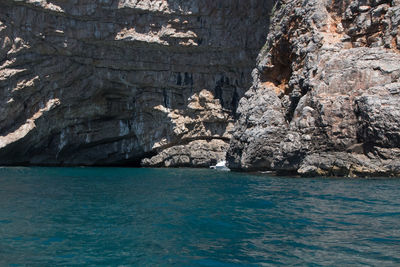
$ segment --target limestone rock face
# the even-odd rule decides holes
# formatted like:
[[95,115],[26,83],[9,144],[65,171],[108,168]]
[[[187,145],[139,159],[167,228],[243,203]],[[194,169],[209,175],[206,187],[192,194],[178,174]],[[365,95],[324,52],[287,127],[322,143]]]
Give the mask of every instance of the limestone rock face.
[[[273,1],[265,0],[103,0],[99,1],[89,0],[1,0],[0,8],[0,164],[77,165],[111,165],[116,164],[158,166],[206,166],[223,159],[232,133],[235,113],[239,100],[251,84],[251,70],[255,64],[256,57],[266,38]],[[359,102],[360,110],[363,102],[379,100],[366,99]]]
[[272,170],[280,172],[296,172],[303,175],[329,175],[352,176],[379,175],[400,175],[400,6],[400,2],[396,0],[360,0],[356,1],[338,0],[297,0],[295,1],[279,1],[276,7],[267,42],[259,55],[257,65],[253,72],[253,85],[240,102],[238,110],[239,116],[233,135],[227,157],[230,168],[245,170]]

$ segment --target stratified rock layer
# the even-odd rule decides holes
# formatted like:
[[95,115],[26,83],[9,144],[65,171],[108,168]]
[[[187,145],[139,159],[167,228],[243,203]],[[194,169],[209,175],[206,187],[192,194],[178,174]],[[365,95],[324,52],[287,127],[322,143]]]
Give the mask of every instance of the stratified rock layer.
[[230,168],[242,170],[272,170],[280,172],[297,172],[303,175],[328,175],[351,176],[380,175],[400,175],[400,0],[360,0],[356,1],[336,0],[280,1],[277,5],[267,42],[259,56],[257,68],[253,72],[253,85],[240,102],[238,111],[240,115],[234,131],[227,157]]
[[224,159],[233,127],[234,114],[239,100],[251,83],[251,72],[258,52],[266,37],[272,1],[262,0],[189,0],[104,0],[100,1],[82,0],[67,1],[61,0],[1,0],[0,8],[0,164],[87,165],[132,164],[143,164],[147,166],[206,166]]

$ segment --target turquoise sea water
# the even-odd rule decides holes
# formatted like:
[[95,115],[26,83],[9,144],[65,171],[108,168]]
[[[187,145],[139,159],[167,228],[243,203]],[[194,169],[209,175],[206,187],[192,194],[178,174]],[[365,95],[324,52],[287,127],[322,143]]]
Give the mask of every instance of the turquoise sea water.
[[304,265],[309,266],[400,266],[400,179],[364,179],[283,178],[206,170],[174,169],[82,168],[0,168],[0,265],[29,266],[81,265],[90,266],[268,266]]

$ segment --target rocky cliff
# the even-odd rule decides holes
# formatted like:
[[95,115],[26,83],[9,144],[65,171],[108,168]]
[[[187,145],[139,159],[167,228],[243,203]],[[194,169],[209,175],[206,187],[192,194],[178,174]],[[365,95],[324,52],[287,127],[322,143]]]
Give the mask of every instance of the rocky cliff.
[[227,157],[231,168],[242,170],[271,170],[279,172],[296,172],[303,175],[329,175],[352,176],[379,175],[400,175],[400,0],[395,0],[297,0],[293,1],[280,1],[275,8],[274,16],[266,43],[258,58],[257,65],[253,72],[253,85],[240,102],[238,110],[239,118],[234,131]]
[[73,0],[0,0],[0,164],[73,165],[130,165],[161,166],[207,166],[225,158],[232,132],[238,102],[252,83],[251,71],[254,67],[257,55],[267,36],[269,17],[274,1],[260,0]]
[[400,175],[400,0],[278,0],[216,0],[98,0],[0,0],[0,164],[74,165],[187,166],[205,167],[227,158],[230,168],[244,171],[264,170],[312,175],[362,176],[367,175]]

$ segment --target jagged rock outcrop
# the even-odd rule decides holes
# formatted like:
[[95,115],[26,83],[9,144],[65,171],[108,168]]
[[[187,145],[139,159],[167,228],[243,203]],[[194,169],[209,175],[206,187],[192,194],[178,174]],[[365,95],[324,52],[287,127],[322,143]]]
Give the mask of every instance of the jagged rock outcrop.
[[147,166],[208,166],[224,158],[232,132],[235,112],[239,100],[251,84],[251,72],[258,52],[266,38],[272,1],[266,0],[201,0],[72,0],[0,0],[0,164],[77,165],[143,164]]
[[297,172],[303,175],[328,175],[351,176],[380,175],[400,175],[400,0],[359,0],[355,1],[341,0],[298,0],[294,1],[278,1],[267,41],[258,58],[257,68],[253,72],[253,85],[240,102],[238,110],[240,115],[234,131],[227,157],[230,168],[241,170],[272,170],[280,172]]

